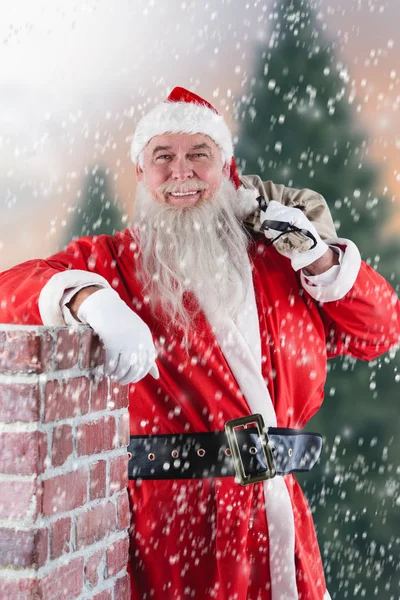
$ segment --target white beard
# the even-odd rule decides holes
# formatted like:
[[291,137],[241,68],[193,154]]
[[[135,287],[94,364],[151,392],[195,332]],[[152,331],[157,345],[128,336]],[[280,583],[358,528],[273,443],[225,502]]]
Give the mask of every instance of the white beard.
[[183,299],[185,292],[192,291],[202,305],[202,298],[207,298],[207,303],[215,314],[229,315],[234,318],[245,297],[248,280],[248,263],[247,248],[249,239],[244,228],[235,214],[235,209],[238,205],[237,191],[231,182],[225,179],[213,197],[194,206],[186,207],[176,207],[155,202],[144,181],[138,184],[132,225],[139,247],[138,276],[153,312],[157,317],[157,307],[161,307],[163,313],[168,319],[168,324],[183,330],[184,343],[187,347],[189,330],[193,325],[194,315],[185,309]]

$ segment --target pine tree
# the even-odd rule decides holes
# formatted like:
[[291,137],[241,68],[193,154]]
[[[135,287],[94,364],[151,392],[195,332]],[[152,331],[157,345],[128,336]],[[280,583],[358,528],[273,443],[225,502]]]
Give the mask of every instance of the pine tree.
[[[264,180],[272,180],[290,187],[315,189],[325,197],[331,210],[339,236],[352,239],[358,246],[363,257],[381,272],[397,288],[399,246],[396,241],[385,239],[385,226],[390,216],[390,202],[378,192],[379,171],[368,157],[368,137],[357,123],[347,69],[337,56],[335,44],[327,38],[312,6],[304,0],[283,0],[272,7],[273,24],[266,47],[258,47],[255,71],[246,94],[236,104],[236,117],[239,123],[238,144],[235,151],[242,172],[259,174]],[[308,425],[309,430],[321,431],[327,439],[321,463],[314,471],[300,478],[313,510],[331,596],[337,599],[358,597],[388,599],[397,597],[399,581],[396,557],[399,553],[399,533],[396,500],[400,494],[396,474],[400,446],[397,434],[400,360],[391,353],[369,364],[344,357],[330,361],[323,407]]]
[[67,243],[71,240],[79,237],[103,234],[113,234],[122,228],[122,216],[117,203],[117,197],[112,191],[112,186],[110,180],[109,169],[96,166],[87,172],[83,186],[82,200],[80,204],[75,207],[73,217],[69,226],[66,238]]

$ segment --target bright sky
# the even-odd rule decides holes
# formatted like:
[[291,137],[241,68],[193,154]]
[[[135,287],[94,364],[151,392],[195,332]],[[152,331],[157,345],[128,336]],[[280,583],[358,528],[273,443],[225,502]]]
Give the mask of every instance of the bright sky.
[[[268,18],[274,1],[218,0],[117,0],[85,0],[81,2],[54,0],[14,0],[2,6],[0,26],[0,191],[0,269],[32,257],[46,256],[55,250],[69,206],[74,205],[85,168],[91,168],[96,162],[108,165],[115,176],[115,187],[128,212],[133,201],[134,175],[128,156],[130,135],[139,116],[154,104],[164,99],[173,86],[182,85],[208,98],[229,120],[232,100],[246,91],[246,76],[251,75],[253,51],[258,40],[268,37]],[[399,46],[400,3],[396,0],[313,0],[327,24],[327,33],[338,41],[338,52],[349,70],[359,106],[359,115],[372,134],[371,151],[385,169],[382,187],[387,186],[390,194],[400,197],[400,124],[398,105],[400,97]]]

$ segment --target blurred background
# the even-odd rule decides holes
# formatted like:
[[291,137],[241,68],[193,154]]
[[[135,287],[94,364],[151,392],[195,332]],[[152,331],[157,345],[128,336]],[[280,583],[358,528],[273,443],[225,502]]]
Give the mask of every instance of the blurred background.
[[[396,0],[205,0],[201,2],[176,0],[90,0],[63,2],[59,0],[16,0],[2,7],[0,73],[0,271],[32,257],[47,257],[75,236],[108,232],[128,226],[135,195],[134,169],[129,157],[130,140],[137,120],[179,84],[207,98],[223,114],[235,134],[237,160],[242,173],[254,173],[288,186],[313,188],[326,197],[340,236],[355,240],[365,259],[387,277],[398,291],[400,264],[400,48],[400,3]],[[369,364],[341,358],[330,362],[324,406],[308,427],[324,434],[325,450],[317,469],[301,479],[315,518],[331,598],[356,598],[396,600],[400,597],[399,551],[400,541],[399,430],[400,360],[393,352]]]

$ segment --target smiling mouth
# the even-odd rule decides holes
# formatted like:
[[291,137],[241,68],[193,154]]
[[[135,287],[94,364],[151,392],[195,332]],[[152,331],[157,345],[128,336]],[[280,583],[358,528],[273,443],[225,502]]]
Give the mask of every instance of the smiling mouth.
[[196,205],[201,197],[201,190],[193,190],[186,192],[169,192],[167,201],[171,206],[184,207]]
[[201,190],[195,190],[197,191],[179,192],[170,192],[169,194],[174,197],[180,197],[193,196],[197,195],[200,191]]

